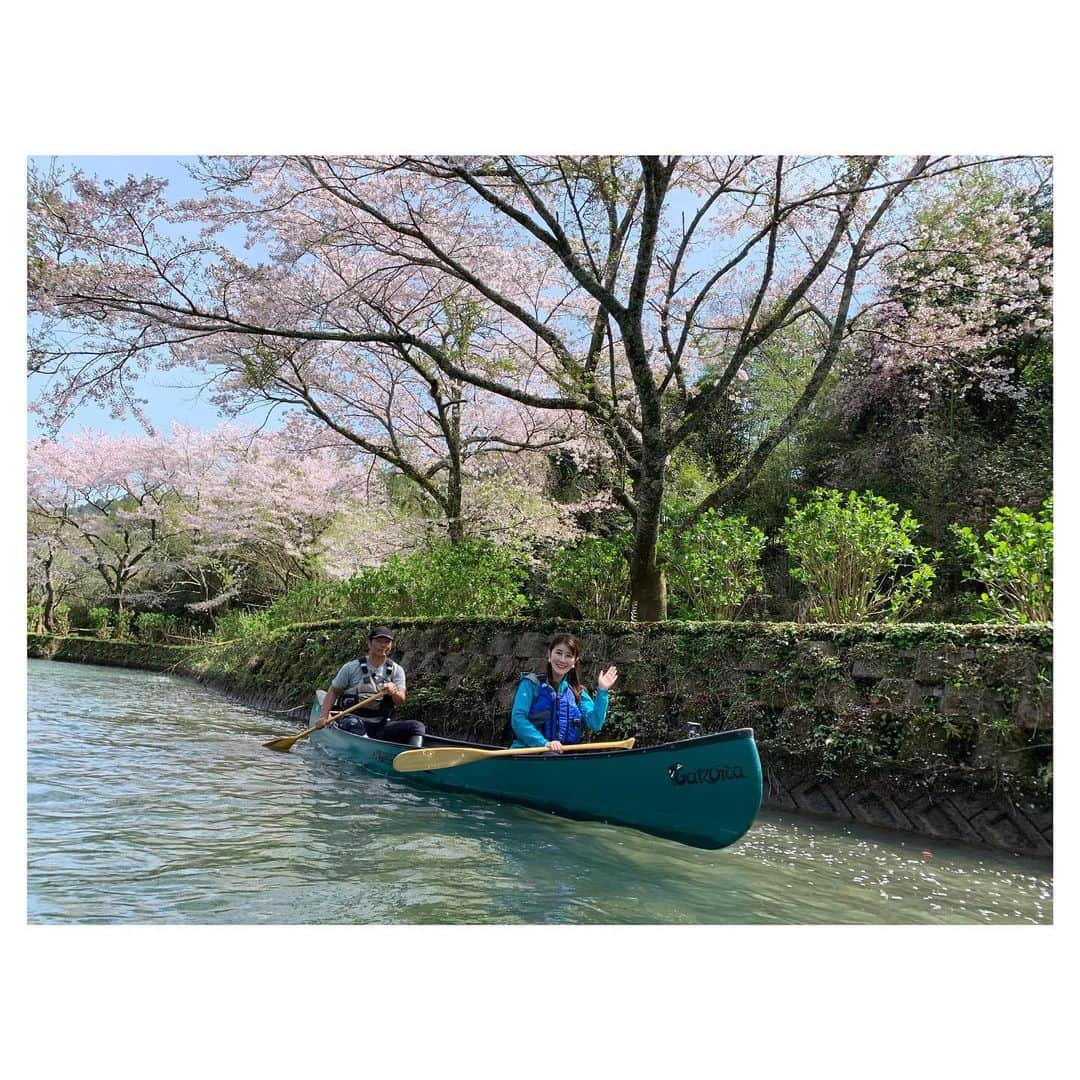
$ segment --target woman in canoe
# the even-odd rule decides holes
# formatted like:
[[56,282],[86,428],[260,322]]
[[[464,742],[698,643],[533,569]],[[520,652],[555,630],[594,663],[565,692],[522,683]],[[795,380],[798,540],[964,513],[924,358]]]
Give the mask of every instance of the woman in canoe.
[[515,737],[511,748],[544,746],[557,753],[561,753],[563,746],[580,742],[586,726],[595,731],[600,731],[606,717],[609,690],[617,679],[617,668],[613,665],[599,673],[595,701],[581,685],[578,664],[581,643],[571,634],[557,634],[550,640],[545,673],[540,674],[526,673],[521,676],[511,711],[511,724]]

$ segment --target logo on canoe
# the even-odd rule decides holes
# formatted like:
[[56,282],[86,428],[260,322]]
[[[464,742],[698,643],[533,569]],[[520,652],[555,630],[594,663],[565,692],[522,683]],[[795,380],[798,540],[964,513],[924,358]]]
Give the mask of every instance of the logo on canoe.
[[728,766],[718,766],[699,768],[692,771],[684,771],[683,763],[675,763],[668,767],[669,778],[676,785],[704,783],[714,784],[718,782],[736,779],[746,779],[742,765]]

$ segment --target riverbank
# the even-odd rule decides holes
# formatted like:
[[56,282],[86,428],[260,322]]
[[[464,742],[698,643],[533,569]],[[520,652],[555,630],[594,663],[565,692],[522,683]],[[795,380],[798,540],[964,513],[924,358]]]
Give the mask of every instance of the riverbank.
[[[407,668],[410,694],[402,715],[420,717],[441,734],[499,742],[520,672],[541,667],[549,633],[566,628],[582,635],[587,655],[582,666],[587,686],[602,663],[615,662],[621,672],[604,738],[635,736],[642,747],[686,736],[686,722],[697,721],[704,733],[746,726],[754,727],[766,776],[764,806],[1040,856],[1052,855],[1052,629],[1047,626],[1016,627],[925,624],[838,626],[766,623],[552,624],[515,620],[397,620],[395,657]],[[325,686],[342,663],[363,648],[370,620],[348,620],[290,626],[256,643],[232,642],[209,647],[148,645],[93,639],[28,635],[29,656],[168,671],[190,675],[260,709],[302,711],[316,686]]]

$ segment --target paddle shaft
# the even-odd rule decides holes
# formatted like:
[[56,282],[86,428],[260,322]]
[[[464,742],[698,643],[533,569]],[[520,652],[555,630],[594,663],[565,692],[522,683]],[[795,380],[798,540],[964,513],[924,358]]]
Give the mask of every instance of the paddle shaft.
[[[282,737],[263,744],[267,747],[276,750],[287,750],[298,741],[306,737],[327,724],[319,723],[293,736]],[[336,720],[342,716],[347,715],[373,702],[384,695],[385,690],[381,688],[378,692],[348,708],[332,715],[330,719]]]
[[[476,748],[438,747],[406,751],[397,755],[393,761],[393,768],[398,772],[425,771],[448,768],[497,757],[553,754],[547,746],[503,749],[489,751]],[[632,748],[635,740],[630,738],[622,741],[568,745],[562,747],[562,752],[627,750]]]

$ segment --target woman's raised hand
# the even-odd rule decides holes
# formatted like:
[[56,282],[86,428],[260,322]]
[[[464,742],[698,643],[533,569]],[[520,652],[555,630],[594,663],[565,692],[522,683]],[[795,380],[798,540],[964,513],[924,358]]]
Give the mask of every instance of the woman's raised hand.
[[608,691],[616,681],[618,676],[617,666],[612,665],[599,673],[597,681],[598,689]]

